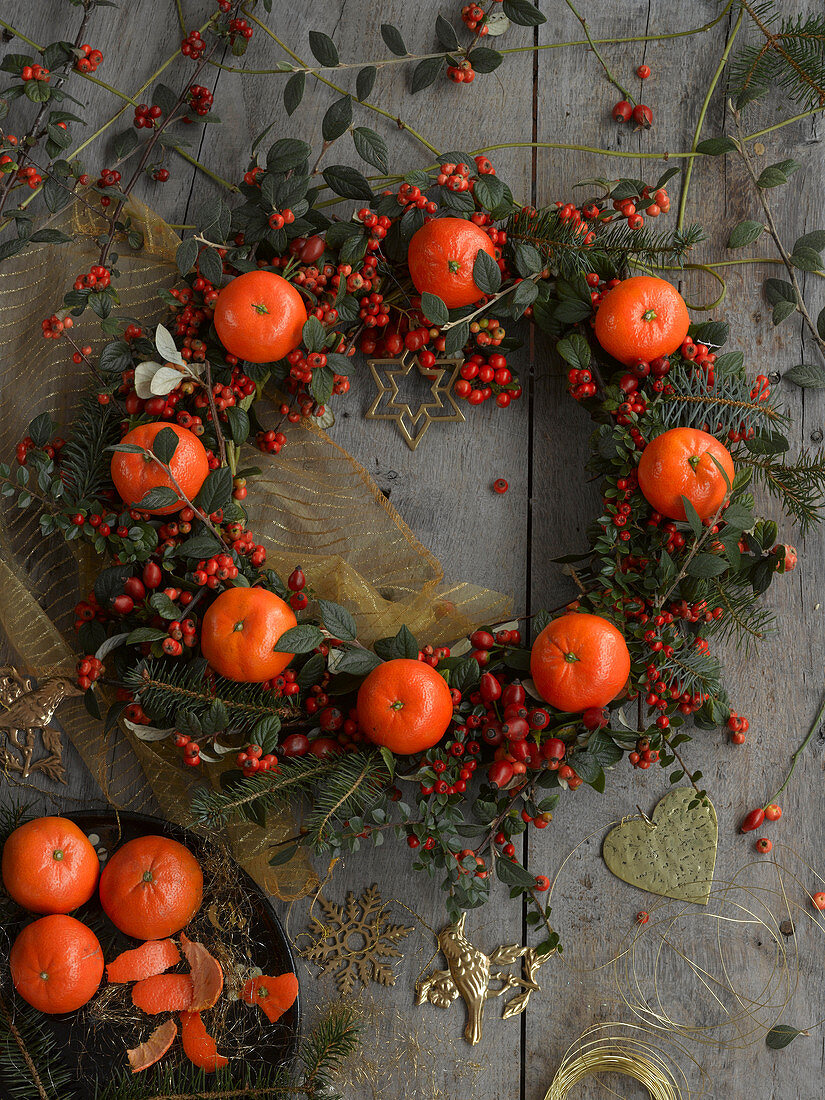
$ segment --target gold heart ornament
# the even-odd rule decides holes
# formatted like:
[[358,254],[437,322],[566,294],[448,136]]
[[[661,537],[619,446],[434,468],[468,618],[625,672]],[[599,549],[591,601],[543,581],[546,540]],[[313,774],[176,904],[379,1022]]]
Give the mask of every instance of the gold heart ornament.
[[642,818],[623,822],[609,832],[603,843],[603,858],[609,870],[623,881],[655,894],[680,900],[707,904],[712,886],[717,850],[718,827],[715,809],[709,802],[688,808],[697,795],[691,786],[672,790],[661,799],[654,810],[652,819]]

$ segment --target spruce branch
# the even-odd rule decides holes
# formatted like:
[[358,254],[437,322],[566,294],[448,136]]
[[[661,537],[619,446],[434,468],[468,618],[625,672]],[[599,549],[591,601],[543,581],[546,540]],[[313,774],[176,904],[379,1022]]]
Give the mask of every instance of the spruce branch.
[[711,595],[714,602],[724,610],[722,617],[704,625],[704,635],[712,634],[724,641],[734,639],[748,657],[754,644],[773,628],[775,617],[771,611],[760,606],[759,598],[745,578],[729,573],[724,582],[715,577],[712,582]]
[[767,195],[766,188],[759,186],[758,177],[755,170],[743,136],[740,111],[732,110],[738,138],[738,151],[757,193],[766,221],[768,231],[775,244],[794,290],[796,297],[796,308],[802,317],[804,324],[823,357],[825,357],[825,340],[819,331],[805,304],[795,265],[780,236]]
[[110,477],[111,458],[107,449],[119,441],[121,419],[119,411],[113,405],[101,406],[94,395],[84,399],[73,423],[72,432],[61,452],[60,468],[66,490],[74,501],[92,500],[97,497]]
[[789,419],[778,407],[767,402],[755,400],[751,394],[752,383],[737,374],[716,371],[712,385],[703,372],[691,364],[674,361],[667,379],[667,389],[658,399],[656,408],[665,428],[679,427],[702,427],[707,431],[724,439],[731,430],[740,431],[743,424],[746,429],[771,429],[787,423]]
[[794,462],[785,462],[780,456],[773,454],[762,455],[745,452],[736,456],[737,464],[752,467],[754,477],[764,485],[771,496],[779,500],[787,514],[798,522],[803,534],[815,523],[821,522],[825,508],[825,449],[814,452],[804,448]]
[[774,0],[758,3],[747,0],[739,0],[741,7],[765,40],[760,44],[750,44],[741,49],[732,62],[729,80],[729,92],[736,97],[740,106],[763,95],[772,87],[780,87],[791,100],[812,107],[825,105],[825,17],[821,13],[780,18],[780,7]]

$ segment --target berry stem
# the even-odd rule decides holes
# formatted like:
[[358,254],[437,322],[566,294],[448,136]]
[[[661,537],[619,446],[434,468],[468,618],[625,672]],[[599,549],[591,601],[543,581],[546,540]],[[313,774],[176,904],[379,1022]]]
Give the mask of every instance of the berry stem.
[[806,736],[791,757],[791,764],[784,780],[772,797],[768,799],[766,805],[769,805],[777,800],[779,796],[786,788],[795,770],[799,758],[820,728],[825,717],[825,697],[823,700]]
[[[694,132],[691,150],[695,152],[700,139],[701,133],[712,96],[726,64],[744,17],[744,7],[740,6],[739,14],[730,34],[726,45],[706,92]],[[682,185],[676,226],[677,230],[681,230],[685,219],[687,198],[695,161],[691,160],[686,168]]]
[[581,15],[571,0],[564,0],[567,6],[577,19],[581,25],[590,48],[600,64],[608,81],[621,93],[623,99],[635,106],[636,101],[628,91],[613,74],[603,57],[590,33],[589,27],[586,18]]

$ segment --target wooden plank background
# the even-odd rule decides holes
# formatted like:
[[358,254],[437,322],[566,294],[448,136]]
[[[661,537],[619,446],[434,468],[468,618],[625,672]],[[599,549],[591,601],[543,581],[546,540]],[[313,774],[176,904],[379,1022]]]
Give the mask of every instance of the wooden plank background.
[[[571,849],[592,833],[564,866],[554,894],[554,914],[566,951],[539,974],[543,988],[522,1018],[499,1023],[499,1001],[488,1005],[484,1039],[474,1050],[462,1043],[460,1009],[413,1008],[413,981],[430,962],[433,929],[443,924],[441,899],[427,878],[410,878],[406,853],[393,846],[347,858],[326,889],[334,900],[376,881],[386,899],[397,899],[393,919],[414,925],[405,904],[424,921],[408,936],[394,987],[360,993],[367,1040],[358,1064],[349,1067],[352,1100],[397,1096],[541,1100],[564,1050],[591,1023],[634,1020],[608,962],[626,943],[639,908],[657,909],[655,900],[613,879],[600,861],[600,841],[608,824],[640,807],[649,812],[667,788],[664,774],[619,768],[603,797],[587,789],[566,800],[551,827],[524,840],[530,869],[554,875]],[[419,538],[444,562],[447,576],[510,591],[523,611],[556,605],[570,594],[569,582],[548,559],[580,548],[598,496],[583,474],[589,423],[570,400],[540,336],[513,358],[525,382],[525,398],[507,410],[470,411],[467,424],[434,428],[416,453],[408,452],[391,423],[364,421],[372,384],[360,373],[347,400],[338,402],[332,436],[366,467]],[[441,81],[413,99],[407,93],[409,70],[381,71],[374,98],[445,150],[514,142],[548,141],[622,150],[624,157],[610,160],[585,152],[512,149],[494,156],[516,196],[539,203],[569,197],[574,181],[597,175],[638,174],[652,178],[665,164],[640,160],[639,151],[688,149],[702,98],[730,29],[728,18],[707,35],[602,47],[612,66],[655,112],[654,129],[636,134],[609,121],[615,96],[591,53],[579,45],[511,55],[500,70],[465,89]],[[768,598],[780,625],[752,660],[730,648],[727,663],[733,705],[752,720],[747,748],[731,747],[721,733],[700,732],[690,750],[715,801],[720,827],[717,888],[741,873],[755,892],[730,894],[731,903],[780,912],[772,867],[740,871],[754,853],[735,828],[742,812],[763,800],[816,710],[823,682],[825,543],[817,530],[801,546],[799,570],[773,587]],[[437,0],[273,0],[273,13],[256,12],[295,52],[308,59],[308,30],[329,32],[345,61],[387,57],[378,24],[394,22],[413,53],[433,49]],[[223,175],[236,178],[253,137],[275,119],[273,134],[314,138],[333,93],[310,79],[304,104],[289,121],[281,108],[282,76],[239,76],[211,68],[200,79],[215,92],[215,109],[224,122],[196,134],[194,155]],[[819,1098],[825,1050],[821,1028],[782,1053],[768,1050],[759,1036],[751,1047],[734,1044],[735,1029],[709,1029],[688,1050],[707,1071],[709,1096]],[[87,40],[105,53],[101,78],[132,94],[170,52],[179,35],[175,4],[143,1],[96,14]],[[775,988],[775,942],[758,926],[699,915],[668,929],[672,940],[711,974],[721,975],[717,935],[724,946],[724,963],[746,996]],[[821,807],[823,739],[812,744],[784,801],[784,827],[774,827],[775,854],[794,899],[820,888],[813,872],[823,872]],[[731,267],[723,312],[753,374],[785,371],[806,353],[804,336],[795,320],[774,332],[759,283],[774,267]],[[803,167],[774,203],[785,240],[822,226],[823,122],[817,115],[768,137],[763,164],[793,155]],[[661,951],[655,927],[637,951],[644,980],[641,994],[690,1027],[707,1028],[735,1006],[708,980],[722,1007],[672,950]],[[744,217],[758,217],[757,203],[735,161],[700,162],[687,211],[708,233],[701,257],[720,259],[730,228]],[[715,0],[634,0],[608,5],[581,0],[595,37],[655,35],[698,26],[719,14]],[[798,917],[798,973],[785,1021],[805,1029],[825,1016],[821,930]],[[175,157],[167,185],[143,185],[138,193],[173,224],[186,224],[215,184]],[[35,0],[27,5],[5,5],[4,16],[39,43],[66,36],[77,13],[59,0]],[[581,27],[562,0],[541,0],[549,20],[537,30],[513,27],[499,46],[550,44],[581,39]],[[526,934],[512,905],[499,896],[467,921],[473,939],[488,949]],[[795,450],[821,440],[825,397],[786,387]],[[389,143],[391,169],[405,169],[430,159],[408,134],[356,105],[356,122],[380,129]],[[50,810],[100,798],[96,785],[70,749],[68,803],[45,791],[39,803]],[[83,84],[89,133],[120,105],[107,90]],[[336,995],[333,982],[302,961],[299,972],[308,1008]],[[269,68],[284,54],[257,28],[244,67]],[[711,102],[704,134],[720,133],[725,126],[725,95],[719,89]],[[692,303],[716,295],[711,281],[692,275],[679,285]],[[188,28],[200,25],[214,7],[200,0],[181,0]],[[772,102],[753,108],[754,129],[794,112]],[[300,902],[282,913],[300,947],[308,906]],[[643,1097],[640,1085],[613,1080],[620,1096]],[[88,159],[96,169],[107,164],[106,138]],[[643,88],[632,72],[644,59],[654,72]],[[489,485],[499,475],[511,483],[506,496],[494,496]],[[177,87],[189,71],[180,65],[165,75]],[[602,1096],[601,1087],[584,1083],[577,1096]],[[810,287],[813,307],[824,304],[820,286]],[[788,522],[780,522],[781,537],[797,539]],[[654,924],[674,910],[667,906],[654,912]],[[681,1059],[694,1088],[700,1079]],[[768,244],[750,252],[771,255]]]

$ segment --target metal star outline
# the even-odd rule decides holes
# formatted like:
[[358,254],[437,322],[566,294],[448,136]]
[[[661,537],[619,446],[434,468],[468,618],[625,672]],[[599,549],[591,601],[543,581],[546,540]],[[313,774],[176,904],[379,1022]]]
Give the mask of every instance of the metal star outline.
[[[432,423],[464,423],[465,416],[456,403],[452,390],[464,359],[439,359],[432,368],[424,368],[416,356],[405,356],[399,358],[371,359],[367,362],[378,389],[378,393],[366,414],[367,419],[395,420],[400,433],[411,450],[416,450]],[[433,400],[423,400],[414,413],[408,403],[399,400],[399,380],[407,376],[414,366],[425,379],[432,380],[430,391]],[[452,408],[452,412],[436,415],[438,411]],[[384,411],[378,411],[386,400]]]

